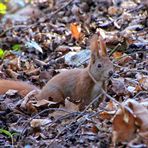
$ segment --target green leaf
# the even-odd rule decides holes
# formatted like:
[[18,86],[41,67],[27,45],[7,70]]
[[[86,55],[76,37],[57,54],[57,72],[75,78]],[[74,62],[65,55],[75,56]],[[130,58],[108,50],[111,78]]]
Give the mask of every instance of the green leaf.
[[0,133],[7,135],[8,137],[12,137],[12,134],[8,131],[4,129],[0,129]]
[[5,51],[4,50],[0,48],[0,58],[3,58],[5,54]]
[[6,14],[6,9],[7,9],[6,5],[0,2],[0,14]]
[[21,49],[21,45],[20,44],[16,44],[12,46],[12,49],[16,51],[22,50]]

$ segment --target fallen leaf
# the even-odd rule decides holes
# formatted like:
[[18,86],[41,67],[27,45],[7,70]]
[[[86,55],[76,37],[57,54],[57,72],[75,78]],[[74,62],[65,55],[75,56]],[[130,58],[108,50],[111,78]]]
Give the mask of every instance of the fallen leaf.
[[108,14],[112,16],[113,15],[117,15],[119,10],[118,8],[114,6],[110,6],[108,9]]
[[74,112],[79,111],[79,105],[77,105],[71,102],[67,99],[65,99],[65,107],[63,107],[69,111],[76,111]]
[[114,59],[118,59],[122,57],[123,53],[121,52],[117,51],[113,53],[113,57]]
[[[135,123],[135,119],[132,114],[131,114],[127,111],[122,112],[124,111],[120,108],[117,112],[114,118],[113,119],[112,125],[113,131],[112,135],[113,134],[112,140],[114,144],[114,146],[117,142],[122,141],[124,141],[132,139],[134,137],[134,133],[136,129],[136,127],[134,123]],[[125,118],[126,115],[126,120]]]
[[74,39],[79,40],[81,37],[81,28],[78,24],[74,23],[72,23],[70,24],[70,28],[73,38],[76,38]]
[[38,43],[34,41],[29,41],[25,43],[25,47],[26,46],[29,48],[34,48],[40,52],[43,53],[43,50],[42,49]]
[[115,111],[105,111],[101,113],[100,112],[99,117],[103,120],[108,119],[106,120],[111,120],[111,118],[115,115]]
[[98,133],[99,129],[98,130],[97,126],[93,125],[91,128],[91,132],[92,132],[96,134]]
[[128,86],[127,89],[130,93],[134,93],[136,89],[136,87],[130,86]]
[[125,86],[126,86],[123,78],[115,78],[111,80],[112,84],[112,87],[111,88],[113,91],[114,92],[118,95],[126,94],[127,92],[127,90]]
[[34,114],[38,112],[36,108],[35,108],[31,102],[28,102],[25,106],[25,107],[27,111],[27,113]]
[[[128,141],[132,139],[132,138],[136,136],[136,134],[140,133],[145,136],[142,138],[145,140],[146,140],[148,136],[148,111],[143,105],[136,101],[131,99],[128,99],[124,104],[122,110],[121,108],[119,109],[114,117],[113,122],[113,136],[112,140],[114,144],[115,144],[120,141]],[[131,111],[127,110],[127,106]]]
[[50,101],[43,99],[41,100],[39,100],[33,104],[33,105],[37,107],[48,106],[58,104],[55,102]]
[[14,96],[18,91],[18,90],[9,89],[5,94],[10,96]]
[[124,54],[121,52],[120,52],[117,51],[113,53],[113,58],[118,61],[116,62],[120,65],[124,65],[134,59],[131,57],[131,56],[124,53]]
[[127,105],[131,108],[136,116],[136,120],[137,118],[139,120],[140,118],[140,125],[137,125],[141,127],[139,129],[141,130],[138,132],[144,132],[148,131],[148,110],[142,105],[138,102],[134,100],[131,99],[127,101]]
[[65,110],[65,111],[66,112],[57,110],[50,114],[51,117],[52,115],[55,119],[61,116],[63,116],[67,114],[69,112],[75,112],[79,111],[79,105],[77,105],[71,102],[67,99],[65,99],[65,105],[63,105],[65,106],[61,105],[58,107]]
[[144,76],[139,80],[139,82],[142,88],[145,88],[143,89],[148,90],[148,77]]
[[33,119],[30,123],[31,127],[35,128],[38,127],[43,126],[52,122],[50,119]]

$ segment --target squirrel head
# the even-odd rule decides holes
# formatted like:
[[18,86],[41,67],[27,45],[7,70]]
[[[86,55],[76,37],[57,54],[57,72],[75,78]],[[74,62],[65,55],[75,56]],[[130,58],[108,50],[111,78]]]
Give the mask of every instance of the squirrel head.
[[93,35],[93,36],[90,41],[91,57],[90,62],[88,68],[89,66],[89,71],[94,78],[95,80],[100,81],[104,81],[108,79],[113,73],[113,65],[110,59],[109,58],[108,54],[107,53],[105,40],[104,42],[103,38],[100,33],[97,34]]

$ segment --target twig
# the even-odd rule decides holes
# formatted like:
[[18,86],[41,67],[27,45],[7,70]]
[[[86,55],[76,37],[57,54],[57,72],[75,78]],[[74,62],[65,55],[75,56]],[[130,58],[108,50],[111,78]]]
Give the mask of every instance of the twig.
[[144,73],[148,74],[148,71],[147,70],[143,70],[131,69],[125,69],[127,70],[119,73],[121,74],[125,73],[129,71],[135,73],[137,72]]
[[113,53],[118,50],[121,45],[120,43],[118,44],[117,44],[113,50],[111,50],[110,54],[109,52],[109,57],[112,56]]
[[116,66],[116,67],[125,69],[125,71],[119,73],[122,74],[120,73],[125,73],[129,71],[133,72],[137,72],[146,73],[148,74],[148,71],[147,70],[143,70],[131,69],[127,69],[127,67],[120,66],[116,64],[113,65]]
[[137,93],[132,99],[134,99],[140,95],[141,94],[148,94],[148,92],[146,91],[141,91]]
[[47,108],[49,109],[45,109],[38,113],[32,117],[31,118],[29,121],[28,120],[26,124],[25,122],[26,126],[25,124],[24,127],[21,133],[20,137],[24,138],[23,137],[23,135],[25,131],[25,130],[30,122],[35,118],[42,114],[43,113],[49,111],[60,111],[69,113],[73,113],[69,111],[62,108]]
[[[81,120],[78,126],[71,136],[73,136],[77,133],[81,126],[81,125],[87,121],[86,117],[84,120],[83,118],[82,122]],[[69,137],[68,135],[67,137]]]
[[69,0],[69,2],[68,2],[64,5],[58,9],[48,17],[50,17],[50,19],[59,12],[63,9],[67,7],[67,6],[73,2],[73,0]]
[[116,100],[116,99],[111,96],[107,94],[103,88],[101,88],[102,93],[112,101],[116,103],[121,107],[122,107],[122,104]]
[[77,116],[76,117],[74,120],[75,120],[75,121],[70,122],[69,125],[62,129],[62,131],[53,139],[49,145],[49,146],[54,142],[55,142],[56,139],[66,130],[72,126],[70,125],[74,122],[76,122],[77,119],[81,117],[83,114],[84,116],[84,114],[89,107],[96,101],[98,100],[98,98],[103,94],[100,94],[98,95],[88,104],[84,110],[85,111],[83,111]]
[[111,100],[116,103],[120,106],[120,108],[124,110],[125,109],[129,112],[135,117],[134,113],[133,112],[129,107],[125,106],[123,107],[122,103],[119,102],[114,98],[106,93],[105,91],[100,85],[97,81],[91,74],[89,71],[88,72],[90,76],[94,82],[95,84],[99,86],[103,94]]
[[[81,126],[81,125],[87,121],[86,117],[85,119],[80,122],[77,128],[72,135],[73,136],[77,133]],[[88,116],[88,118],[91,118],[97,115],[99,115],[97,114],[103,111],[98,111]]]
[[142,51],[137,51],[124,55],[123,55],[117,59],[114,60],[113,63],[118,62],[124,58],[125,57],[129,57],[127,56],[133,55],[139,53],[147,54],[145,53],[148,51],[144,50]]
[[[30,25],[19,25],[13,26],[7,29],[0,34],[0,37],[4,35],[4,34],[10,30],[14,29],[15,28],[28,28],[37,24],[39,22],[36,22]],[[50,19],[60,11],[66,7],[74,1],[72,0],[70,0],[70,1],[58,9],[53,13],[50,15]]]
[[89,104],[88,104],[84,110],[85,111],[82,111],[80,115],[78,115],[76,119],[77,119],[83,115],[90,106],[94,103],[100,98],[102,94],[97,95]]
[[28,28],[32,26],[32,24],[30,25],[19,25],[13,26],[9,28],[8,28],[1,33],[0,36],[1,37],[2,36],[9,31],[15,28]]

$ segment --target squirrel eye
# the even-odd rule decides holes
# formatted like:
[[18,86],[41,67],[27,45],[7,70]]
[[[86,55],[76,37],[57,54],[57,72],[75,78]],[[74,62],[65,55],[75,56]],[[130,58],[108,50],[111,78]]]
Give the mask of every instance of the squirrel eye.
[[100,68],[103,66],[100,64],[98,64],[97,67]]

